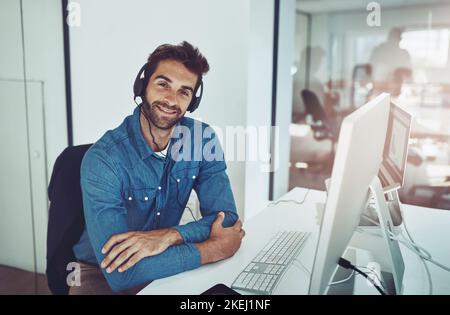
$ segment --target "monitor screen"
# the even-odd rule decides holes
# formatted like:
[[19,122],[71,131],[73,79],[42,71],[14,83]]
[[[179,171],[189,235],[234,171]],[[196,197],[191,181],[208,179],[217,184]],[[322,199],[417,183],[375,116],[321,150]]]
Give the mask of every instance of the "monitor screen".
[[379,174],[380,179],[384,188],[391,187],[401,187],[403,183],[406,164],[409,138],[412,118],[410,114],[403,110],[397,105],[391,102],[390,107],[390,111],[387,131],[382,163]]

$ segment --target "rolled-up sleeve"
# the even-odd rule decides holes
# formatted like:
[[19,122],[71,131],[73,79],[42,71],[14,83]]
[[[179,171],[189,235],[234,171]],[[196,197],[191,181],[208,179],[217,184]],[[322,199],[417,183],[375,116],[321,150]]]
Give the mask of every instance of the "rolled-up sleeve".
[[[114,235],[129,232],[126,218],[127,210],[123,203],[121,188],[121,181],[113,162],[106,153],[93,147],[88,151],[83,160],[81,168],[81,184],[86,225],[90,241],[99,265],[106,256],[100,252],[103,245]],[[200,253],[193,243],[187,242],[181,245],[172,246],[162,253],[158,255],[144,258],[131,268],[122,273],[115,271],[109,275],[103,268],[103,273],[112,290],[120,291],[158,279],[196,268],[201,265]]]

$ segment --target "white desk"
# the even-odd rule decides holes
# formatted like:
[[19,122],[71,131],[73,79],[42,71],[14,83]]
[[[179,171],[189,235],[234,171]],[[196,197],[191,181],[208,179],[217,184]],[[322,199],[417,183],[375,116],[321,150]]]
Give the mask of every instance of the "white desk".
[[[308,270],[312,270],[315,249],[318,237],[317,203],[325,202],[325,192],[310,190],[305,201],[302,205],[287,202],[268,207],[244,224],[246,235],[240,249],[233,257],[220,262],[203,266],[197,269],[166,278],[154,281],[142,290],[138,294],[163,294],[196,295],[219,283],[223,283],[229,286],[246,265],[250,262],[278,230],[299,230],[313,232],[300,254],[299,259]],[[447,247],[450,239],[450,211],[404,205],[403,209],[407,226],[415,241],[427,249],[432,255],[434,259],[446,265],[450,265],[450,252]],[[424,268],[418,257],[400,244],[405,264],[404,285],[404,294],[428,294],[428,282]],[[303,270],[294,264],[286,273],[273,294],[307,294],[309,283],[309,275]],[[369,249],[375,254],[376,260],[383,257],[382,239],[367,234],[355,233],[349,245]],[[433,281],[433,294],[450,294],[450,274],[428,262]],[[293,199],[302,201],[307,189],[295,188],[280,199]]]

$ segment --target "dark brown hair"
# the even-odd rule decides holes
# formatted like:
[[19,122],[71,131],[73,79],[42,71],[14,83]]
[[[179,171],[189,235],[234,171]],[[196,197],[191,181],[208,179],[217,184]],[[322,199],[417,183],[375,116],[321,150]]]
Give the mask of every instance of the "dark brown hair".
[[146,87],[151,76],[155,71],[160,61],[167,60],[175,60],[182,63],[187,69],[198,76],[196,87],[197,90],[203,75],[209,71],[209,65],[207,59],[202,55],[198,49],[193,47],[190,43],[184,41],[177,45],[165,44],[158,46],[155,51],[151,53],[148,59],[144,75],[145,83]]

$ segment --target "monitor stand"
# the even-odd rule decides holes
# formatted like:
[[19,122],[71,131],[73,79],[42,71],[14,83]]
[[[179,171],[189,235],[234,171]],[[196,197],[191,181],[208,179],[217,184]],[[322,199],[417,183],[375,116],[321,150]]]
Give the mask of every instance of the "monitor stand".
[[394,230],[394,225],[392,221],[389,208],[385,198],[382,186],[378,176],[375,176],[370,185],[370,189],[375,199],[375,205],[381,229],[381,233],[383,237],[387,250],[387,258],[390,265],[395,287],[395,294],[401,294],[402,290],[402,285],[404,270],[405,267],[399,245],[397,240],[393,239],[390,235],[395,235]]
[[[388,294],[401,294],[404,269],[404,264],[398,242],[390,237],[391,233],[395,235],[394,226],[388,204],[388,202],[392,202],[395,207],[400,206],[398,196],[386,201],[385,194],[378,176],[375,176],[370,185],[369,199],[371,195],[374,197],[374,203],[377,218],[380,224],[380,228],[379,233],[387,250],[385,251],[387,255],[383,260],[387,260],[389,272],[379,270],[379,276],[383,278],[383,283]],[[377,292],[375,288],[368,283],[364,277],[356,276],[349,280],[349,284],[343,285],[329,286],[327,294],[372,294],[368,292]],[[354,265],[366,267],[377,265],[380,270],[379,265],[376,263],[377,259],[368,249],[354,248],[350,247],[344,254],[344,257],[351,261]],[[352,271],[338,267],[331,282],[335,282],[346,278]]]
[[[383,188],[383,192],[385,196],[385,201],[386,201],[393,224],[396,227],[401,225],[402,219],[400,207],[401,207],[399,198],[398,191],[401,187],[400,184],[392,187]],[[372,195],[371,190],[368,194],[368,198],[363,210],[363,214],[375,221],[379,221],[378,220],[377,210],[372,207]],[[375,226],[375,224],[362,216],[360,220],[359,226]],[[325,183],[326,190],[328,193],[331,178],[326,178]]]
[[[401,206],[399,197],[398,192],[400,186],[389,189],[383,188],[386,203],[388,207],[392,222],[394,227],[400,226],[402,222],[402,217],[400,208]],[[375,226],[374,221],[378,221],[378,213],[373,201],[374,201],[372,190],[371,190],[368,195],[367,201],[363,211],[363,215],[360,220],[359,226]],[[367,219],[368,218],[372,219],[372,221]]]

